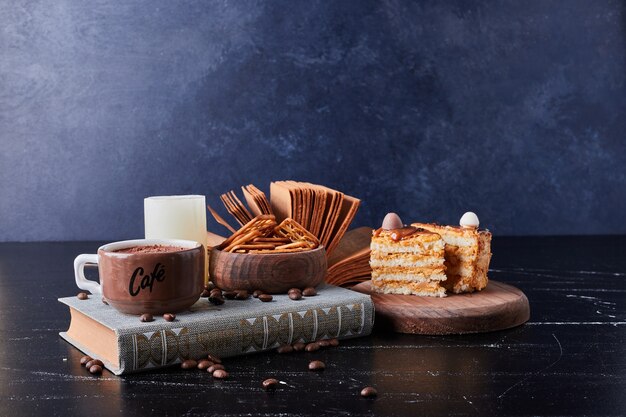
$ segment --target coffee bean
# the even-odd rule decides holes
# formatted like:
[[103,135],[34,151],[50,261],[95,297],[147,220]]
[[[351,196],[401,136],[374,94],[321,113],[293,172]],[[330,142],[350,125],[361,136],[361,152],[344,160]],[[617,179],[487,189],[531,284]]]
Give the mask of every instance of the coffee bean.
[[316,360],[309,362],[309,364],[308,369],[312,371],[322,371],[325,369],[325,365],[322,361]]
[[89,372],[92,374],[101,374],[103,370],[103,367],[99,365],[96,364],[89,367]]
[[313,287],[306,287],[302,292],[303,295],[308,297],[309,296],[313,296],[317,295],[317,292],[315,288]]
[[106,305],[109,305],[105,298],[103,296],[102,298],[102,303]]
[[215,284],[211,281],[209,281],[205,287],[205,289],[209,290],[210,291],[211,291],[216,288]]
[[227,299],[235,299],[236,295],[237,297],[237,292],[233,291],[225,291],[224,293],[223,291],[223,296]]
[[85,365],[86,369],[90,369],[92,366],[97,365],[102,367],[104,366],[103,362],[97,359],[91,359],[91,360],[85,363]]
[[245,300],[249,298],[249,296],[248,291],[244,290],[240,290],[236,292],[236,294],[235,299],[240,300]]
[[207,371],[210,373],[216,372],[214,371],[218,370],[225,370],[225,367],[221,364],[214,364],[207,368]]
[[310,343],[305,346],[305,351],[310,352],[314,352],[320,349],[320,345],[318,344],[319,343],[314,342]]
[[222,364],[222,363],[221,359],[211,354],[208,354],[207,357],[207,359],[217,364]]
[[141,314],[140,321],[145,322],[150,322],[154,321],[154,318],[152,314],[148,313]]
[[229,375],[227,371],[220,369],[219,369],[212,373],[212,376],[217,379],[224,379],[228,378]]
[[305,343],[301,342],[297,342],[292,345],[293,349],[297,352],[302,351],[305,349],[306,345]]
[[210,294],[210,292],[206,289],[204,289],[201,294],[200,297],[208,297]]
[[298,292],[293,291],[295,292],[290,292],[288,295],[291,300],[298,300],[302,299],[302,295],[301,292],[297,291]]
[[264,291],[259,290],[255,290],[253,293],[253,297],[256,298],[260,297],[258,296],[264,293],[262,292]]
[[293,352],[294,348],[290,345],[288,344],[284,344],[277,348],[277,352],[281,354],[284,353],[289,353]]
[[360,393],[361,396],[367,398],[372,398],[377,396],[377,390],[374,388],[370,386],[363,388]]
[[293,292],[297,292],[301,293],[301,290],[298,288],[294,288],[296,287],[292,288],[288,290],[288,294]]
[[175,320],[176,319],[176,315],[172,313],[167,313],[163,315],[163,317],[166,321],[171,322]]
[[263,302],[270,302],[273,300],[273,296],[269,294],[262,294],[258,296],[258,299]]
[[339,340],[336,338],[332,338],[334,339],[329,339],[330,346],[331,346],[335,347],[339,345]]
[[181,368],[187,370],[191,369],[196,368],[198,364],[197,361],[196,361],[192,359],[186,359],[188,360],[184,360],[181,364]]
[[279,384],[279,380],[272,378],[271,378],[264,380],[262,383],[262,387],[267,391],[271,391],[276,390]]
[[87,300],[89,298],[87,293],[83,292],[80,292],[77,294],[77,298],[80,300]]
[[325,347],[329,347],[330,345],[330,344],[329,340],[321,340],[317,341],[317,343],[320,347],[324,348]]
[[225,301],[222,297],[218,297],[210,296],[208,299],[209,302],[215,305],[221,305],[225,303]]
[[222,293],[221,289],[217,288],[214,288],[214,289],[210,291],[210,296],[217,296],[222,297]]
[[83,367],[84,365],[85,367],[86,363],[92,360],[93,360],[93,358],[87,355],[86,355],[82,357],[81,356],[80,363]]
[[197,365],[197,368],[201,370],[205,370],[214,365],[213,362],[210,361],[206,359],[202,359],[204,360],[200,360]]

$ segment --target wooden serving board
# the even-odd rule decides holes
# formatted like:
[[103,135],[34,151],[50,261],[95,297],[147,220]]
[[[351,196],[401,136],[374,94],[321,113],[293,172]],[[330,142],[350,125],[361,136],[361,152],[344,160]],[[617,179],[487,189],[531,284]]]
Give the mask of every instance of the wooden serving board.
[[352,290],[371,295],[376,311],[376,328],[385,328],[401,333],[436,335],[476,333],[500,330],[518,326],[528,321],[530,314],[528,299],[522,291],[512,286],[491,279],[483,291],[465,294],[451,294],[444,298],[407,295],[381,294],[372,292],[368,281],[355,285]]

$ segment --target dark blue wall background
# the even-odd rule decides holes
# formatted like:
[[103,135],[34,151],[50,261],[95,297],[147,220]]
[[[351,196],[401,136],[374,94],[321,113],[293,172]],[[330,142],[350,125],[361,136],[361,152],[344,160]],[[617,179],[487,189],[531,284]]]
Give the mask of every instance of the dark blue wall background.
[[200,193],[217,207],[220,193],[251,182],[266,190],[272,179],[295,179],[327,184],[364,200],[355,224],[377,225],[387,211],[397,211],[405,219],[456,223],[465,210],[476,210],[483,224],[498,234],[551,234],[626,233],[626,12],[621,1],[486,1],[433,2],[383,1],[186,2],[160,1],[36,2],[24,0],[0,3],[0,240],[121,239],[143,235],[143,198],[150,195]]

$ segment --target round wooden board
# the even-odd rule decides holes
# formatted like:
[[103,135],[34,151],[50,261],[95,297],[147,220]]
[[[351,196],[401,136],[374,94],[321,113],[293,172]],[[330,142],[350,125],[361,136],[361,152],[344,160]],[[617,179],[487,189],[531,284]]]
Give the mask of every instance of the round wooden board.
[[530,314],[528,299],[522,291],[512,286],[496,281],[490,280],[486,288],[479,292],[464,294],[452,294],[442,298],[407,295],[382,294],[371,292],[369,280],[352,287],[352,290],[371,295],[376,311],[376,328],[383,327],[401,333],[423,334],[430,335],[459,334],[487,332],[505,329],[520,325],[528,321]]

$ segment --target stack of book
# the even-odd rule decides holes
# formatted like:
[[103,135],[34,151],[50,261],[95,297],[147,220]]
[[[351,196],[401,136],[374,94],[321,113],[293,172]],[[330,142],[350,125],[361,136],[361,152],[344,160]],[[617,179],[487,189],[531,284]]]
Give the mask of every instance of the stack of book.
[[102,360],[106,367],[117,375],[179,364],[186,359],[198,359],[211,354],[222,358],[274,349],[280,345],[334,338],[343,339],[364,336],[371,333],[374,319],[374,308],[370,297],[350,290],[327,285],[318,288],[318,295],[293,302],[287,295],[275,295],[273,302],[265,303],[252,298],[247,300],[230,300],[220,306],[214,306],[203,297],[187,311],[177,314],[175,321],[169,322],[159,317],[155,321],[146,323],[140,321],[138,317],[119,313],[113,308],[101,302],[100,297],[92,296],[86,300],[70,297],[58,299],[70,308],[71,318],[69,329],[59,335],[90,356]]

